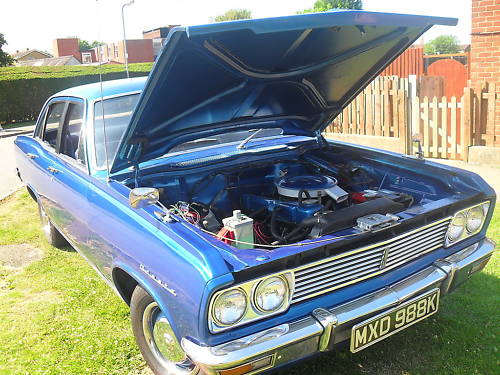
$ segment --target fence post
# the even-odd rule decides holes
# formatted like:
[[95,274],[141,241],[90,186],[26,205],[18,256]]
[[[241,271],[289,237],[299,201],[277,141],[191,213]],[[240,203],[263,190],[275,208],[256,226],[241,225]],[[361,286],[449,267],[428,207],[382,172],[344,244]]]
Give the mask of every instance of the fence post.
[[434,96],[431,103],[432,109],[432,136],[431,134],[432,140],[432,154],[435,158],[439,158],[439,122],[439,118],[438,97]]
[[442,108],[441,106],[442,113],[441,111],[442,119],[441,117],[442,135],[442,144],[441,157],[445,159],[449,158],[448,157],[448,102],[446,97],[442,97],[441,102]]
[[496,87],[495,83],[490,82],[488,86],[487,101],[488,99],[486,119],[487,117],[486,125],[485,138],[485,142],[486,146],[490,146],[493,147],[495,142],[495,126],[496,104]]
[[462,160],[466,162],[468,161],[469,147],[471,144],[471,130],[472,104],[472,89],[469,87],[464,88],[464,93],[462,107],[461,145],[462,147],[461,154]]
[[398,90],[396,92],[398,96],[398,101],[397,99],[398,107],[398,117],[399,135],[402,153],[403,152],[406,154],[411,154],[411,134],[409,137],[409,131],[411,131],[407,119],[407,110],[409,106],[407,102],[408,101],[407,94],[404,90]]

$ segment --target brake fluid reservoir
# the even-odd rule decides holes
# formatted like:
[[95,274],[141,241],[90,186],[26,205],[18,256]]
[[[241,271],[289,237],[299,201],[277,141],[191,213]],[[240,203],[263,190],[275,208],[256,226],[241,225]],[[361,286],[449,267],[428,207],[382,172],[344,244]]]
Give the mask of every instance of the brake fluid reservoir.
[[237,248],[242,249],[246,249],[253,248],[254,238],[253,219],[243,214],[242,214],[240,210],[233,210],[233,216],[226,218],[222,219],[224,227],[233,232],[235,241],[244,241],[246,243],[235,242],[234,245]]

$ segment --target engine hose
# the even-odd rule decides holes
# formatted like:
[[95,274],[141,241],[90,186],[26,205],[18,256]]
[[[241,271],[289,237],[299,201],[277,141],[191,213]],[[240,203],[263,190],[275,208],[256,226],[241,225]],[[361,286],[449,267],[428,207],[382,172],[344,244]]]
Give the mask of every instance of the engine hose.
[[280,209],[280,207],[275,207],[272,212],[271,214],[270,223],[270,229],[272,236],[276,238],[278,241],[278,243],[281,243],[285,241],[285,238],[278,233],[276,226],[276,218],[277,214]]
[[330,210],[330,209],[333,205],[334,204],[334,200],[333,199],[329,199],[327,202],[320,211],[319,213],[321,214],[329,210]]
[[272,212],[270,222],[270,229],[272,236],[278,240],[278,244],[287,243],[296,240],[300,239],[299,235],[303,237],[303,233],[304,229],[308,227],[308,225],[304,225],[303,223],[299,224],[298,227],[293,230],[285,236],[280,235],[276,227],[276,217],[278,212],[281,208],[277,206]]

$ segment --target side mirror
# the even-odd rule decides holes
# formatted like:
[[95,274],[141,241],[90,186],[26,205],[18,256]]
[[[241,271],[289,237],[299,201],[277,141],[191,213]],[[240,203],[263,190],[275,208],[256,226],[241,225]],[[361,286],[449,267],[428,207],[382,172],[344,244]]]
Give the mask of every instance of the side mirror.
[[135,188],[130,191],[129,198],[129,203],[132,208],[137,209],[143,208],[149,206],[154,205],[159,202],[159,196],[160,198],[159,190],[155,188],[142,187],[140,188]]

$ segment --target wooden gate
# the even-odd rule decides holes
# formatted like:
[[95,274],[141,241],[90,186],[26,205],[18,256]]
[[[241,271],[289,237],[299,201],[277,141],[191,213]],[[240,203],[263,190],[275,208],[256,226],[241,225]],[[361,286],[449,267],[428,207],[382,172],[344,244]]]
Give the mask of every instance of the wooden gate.
[[[413,99],[412,108],[413,119],[412,120],[412,133],[420,135],[421,143],[425,157],[441,158],[448,159],[466,159],[470,138],[468,130],[470,134],[470,89],[462,98],[458,99],[454,96],[449,99],[444,96],[440,98],[436,97],[431,98],[425,97],[421,100],[417,97]],[[464,104],[468,101],[469,105]]]
[[466,87],[468,78],[468,72],[466,67],[461,63],[453,59],[443,59],[434,62],[427,68],[427,75],[432,76],[443,77],[444,89],[442,95],[451,98],[452,96],[461,97],[464,89]]

